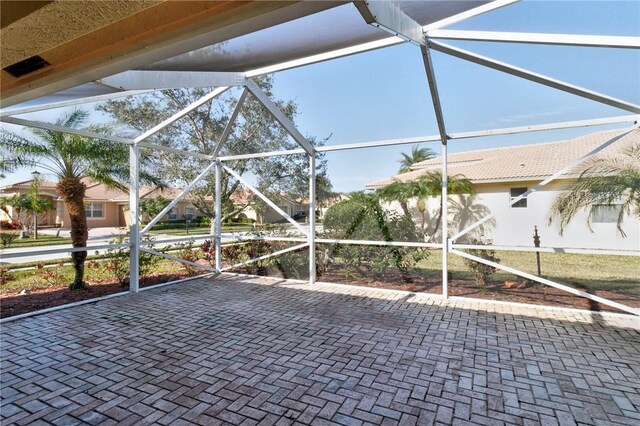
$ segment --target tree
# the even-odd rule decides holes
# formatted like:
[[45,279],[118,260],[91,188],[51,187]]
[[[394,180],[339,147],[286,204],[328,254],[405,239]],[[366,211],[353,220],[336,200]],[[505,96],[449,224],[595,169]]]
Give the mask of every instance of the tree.
[[147,198],[140,201],[140,209],[141,213],[147,216],[150,220],[157,216],[162,210],[170,204],[170,201],[166,200],[162,196],[158,195],[158,196],[151,198]]
[[[35,138],[28,138],[4,130],[2,134],[2,148],[6,159],[3,166],[7,172],[21,167],[37,167],[53,174],[58,179],[57,190],[69,213],[71,224],[71,239],[74,247],[86,247],[88,232],[84,202],[87,179],[127,191],[125,184],[129,178],[129,154],[126,145],[108,141],[89,139],[84,137],[46,130],[32,129],[32,133]],[[84,265],[87,254],[86,250],[72,253],[72,262],[75,270],[74,281],[70,284],[71,289],[85,289],[84,274]],[[56,120],[55,125],[79,129],[88,119],[88,111],[76,110]],[[142,181],[157,184],[161,183],[143,170],[140,174]],[[91,129],[97,132],[107,132],[108,128],[93,126]]]
[[17,194],[10,197],[0,197],[0,210],[4,211],[7,216],[13,221],[19,222],[24,231],[29,231],[33,228],[34,220],[34,215],[38,215],[49,211],[54,207],[48,198],[37,196],[35,193],[31,192],[27,194]]
[[587,222],[590,229],[591,212],[594,206],[620,206],[616,220],[617,230],[622,237],[627,237],[622,228],[622,222],[625,215],[634,215],[640,219],[640,141],[636,138],[632,142],[613,151],[608,154],[598,155],[585,161],[577,171],[580,173],[578,178],[569,191],[557,196],[552,205],[549,220],[550,225],[555,217],[559,220],[560,235],[579,211],[589,211]]
[[[209,155],[213,153],[236,103],[233,93],[228,92],[192,112],[149,138],[150,142],[170,147]],[[256,99],[250,93],[245,100],[227,141],[221,147],[219,155],[223,156],[300,148]],[[143,132],[207,94],[212,89],[182,89],[164,91],[118,100],[108,101],[97,109],[110,115],[125,126],[127,131]],[[301,154],[224,162],[237,173],[255,179],[256,188],[265,192],[285,193],[292,198],[308,196],[308,157]],[[170,177],[172,185],[181,187],[192,181],[210,161],[171,154],[156,153],[160,156],[163,175]],[[233,203],[232,194],[243,188],[240,182],[223,172],[221,181],[222,221],[235,216],[255,202],[255,197],[243,197],[242,202]],[[215,213],[212,199],[215,189],[215,180],[212,172],[190,191],[194,206],[207,217],[214,219]],[[297,105],[292,101],[275,100],[276,105],[290,118],[294,119],[297,114]],[[267,95],[273,99],[273,76],[265,76],[256,81]],[[317,174],[322,175],[326,169],[326,159],[318,154]],[[309,138],[312,145],[320,145],[324,142]]]
[[[438,171],[433,171],[425,174],[415,179],[404,182],[397,179],[389,185],[378,190],[380,197],[387,201],[398,201],[404,204],[403,210],[407,216],[411,217],[408,208],[408,202],[412,199],[416,199],[416,207],[420,214],[420,228],[423,235],[429,235],[431,241],[439,229],[442,215],[442,174]],[[447,192],[448,196],[455,194],[462,194],[466,193],[471,194],[475,192],[470,181],[462,175],[450,175],[447,179]],[[435,218],[433,228],[428,233],[426,230],[426,216],[428,199],[434,197],[440,197],[439,208]]]
[[413,165],[436,157],[436,155],[432,148],[426,147],[419,148],[418,145],[413,146],[410,154],[402,153],[402,158],[399,162],[401,166],[398,173],[402,174],[410,171]]

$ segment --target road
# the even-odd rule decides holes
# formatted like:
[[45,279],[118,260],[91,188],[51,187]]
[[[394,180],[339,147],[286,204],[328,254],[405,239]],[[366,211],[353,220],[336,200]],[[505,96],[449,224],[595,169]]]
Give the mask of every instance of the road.
[[[64,245],[58,245],[34,247],[25,247],[5,249],[0,250],[0,265],[15,264],[55,260],[68,261],[70,256],[66,253],[40,254],[33,254],[44,251],[66,249],[72,248],[71,244]],[[123,231],[118,228],[96,228],[91,230],[87,246],[88,255],[104,254],[108,252],[106,248],[98,249],[91,248],[107,245],[114,237],[118,233]],[[210,235],[201,235],[197,236],[154,234],[155,239],[159,241],[164,240],[173,240],[182,238],[193,237],[195,242],[199,243],[211,238]],[[222,238],[223,242],[231,242],[242,236],[247,234],[246,232],[222,233]],[[163,248],[176,243],[159,243],[155,245],[156,249]],[[59,236],[68,237],[68,230],[66,235],[63,230]],[[45,233],[55,234],[56,231],[49,230]],[[308,230],[308,225],[303,227]],[[12,257],[7,258],[8,254]]]

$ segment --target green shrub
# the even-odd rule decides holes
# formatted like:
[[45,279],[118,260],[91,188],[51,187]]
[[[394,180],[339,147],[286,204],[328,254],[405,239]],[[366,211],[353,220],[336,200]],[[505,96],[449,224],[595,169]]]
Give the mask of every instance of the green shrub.
[[[342,201],[329,208],[325,214],[323,223],[324,227],[323,238],[338,239],[414,242],[421,240],[411,219],[397,213],[383,210],[376,196],[367,194],[354,194],[351,199]],[[421,248],[336,244],[323,259],[324,264],[319,265],[321,269],[326,268],[328,262],[332,261],[334,256],[338,256],[347,268],[354,268],[366,265],[370,267],[377,276],[383,275],[390,266],[403,270],[413,267],[428,256],[428,250]]]
[[14,240],[18,238],[19,237],[19,233],[13,232],[0,232],[0,245],[3,249],[4,248],[10,247]]
[[[498,270],[495,267],[466,258],[463,258],[464,263],[473,275],[476,282],[480,287],[485,287],[490,276]],[[473,249],[464,250],[469,254],[497,263],[501,260],[496,255],[495,250]],[[491,241],[472,240],[469,244],[476,245],[490,245]]]

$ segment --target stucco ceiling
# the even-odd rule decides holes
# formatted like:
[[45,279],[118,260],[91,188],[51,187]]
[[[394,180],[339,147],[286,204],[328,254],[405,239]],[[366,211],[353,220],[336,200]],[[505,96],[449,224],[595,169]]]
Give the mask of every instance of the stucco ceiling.
[[[63,1],[37,2],[33,5],[27,1],[1,1],[3,19],[6,10],[10,16],[14,16],[13,22],[8,22],[2,26],[2,48],[0,54],[0,63],[2,68],[41,53],[72,40],[158,4],[164,0],[99,0],[79,1]],[[34,9],[35,4],[41,6]]]

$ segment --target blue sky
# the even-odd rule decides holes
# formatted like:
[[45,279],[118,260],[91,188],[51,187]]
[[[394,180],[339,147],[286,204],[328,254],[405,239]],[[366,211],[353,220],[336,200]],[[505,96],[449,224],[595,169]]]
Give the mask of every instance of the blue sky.
[[[303,134],[323,138],[331,135],[327,145],[438,134],[419,48],[405,44],[277,73],[274,92],[277,97],[297,101],[300,113],[296,122]],[[435,52],[433,57],[448,133],[624,115],[625,111],[587,100]],[[449,41],[450,44],[640,105],[640,51],[628,49],[604,49]],[[523,1],[449,27],[457,29],[640,36],[640,1]],[[410,151],[410,146],[395,147],[328,153],[329,172],[336,191],[362,190],[365,183],[395,174],[400,153]],[[557,131],[450,142],[450,152],[565,139],[612,127],[606,127]],[[6,177],[8,182],[28,177],[28,171]],[[42,114],[34,118],[50,121],[58,115]],[[425,145],[439,151],[439,143]]]

